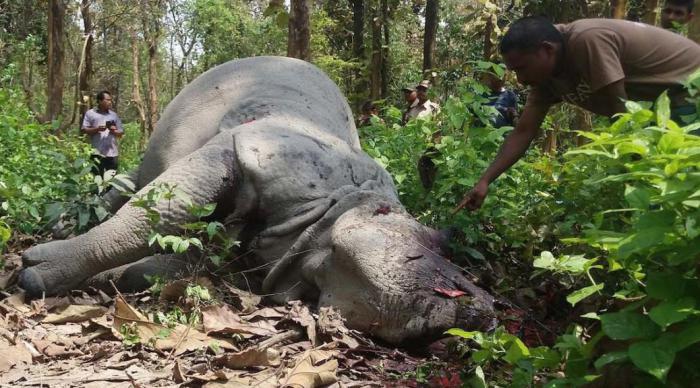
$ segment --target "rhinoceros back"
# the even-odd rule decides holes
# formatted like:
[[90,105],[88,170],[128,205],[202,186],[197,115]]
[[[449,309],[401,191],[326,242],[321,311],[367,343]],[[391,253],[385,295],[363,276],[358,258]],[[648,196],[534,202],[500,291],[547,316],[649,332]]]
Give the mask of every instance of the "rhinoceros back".
[[245,123],[271,116],[281,116],[293,121],[297,119],[315,123],[314,127],[345,142],[356,150],[360,150],[359,140],[350,108],[337,86],[318,68],[307,62],[285,57],[252,57],[228,62],[208,70],[185,87],[166,108],[151,138],[139,173],[138,186],[142,187],[154,179],[176,161],[199,148],[221,131],[232,129]]

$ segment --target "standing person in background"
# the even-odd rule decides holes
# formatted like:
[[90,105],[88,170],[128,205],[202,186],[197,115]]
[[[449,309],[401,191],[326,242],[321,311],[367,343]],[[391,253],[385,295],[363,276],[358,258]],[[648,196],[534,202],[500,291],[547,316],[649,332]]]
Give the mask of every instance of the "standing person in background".
[[97,107],[89,110],[85,114],[81,128],[81,132],[89,136],[94,150],[92,157],[94,163],[93,174],[103,176],[105,171],[110,170],[117,170],[118,166],[118,147],[117,140],[123,136],[124,132],[121,121],[117,114],[111,109],[112,105],[112,95],[107,91],[102,91],[96,94],[97,103]]
[[430,85],[430,81],[426,80],[422,80],[415,88],[417,96],[417,103],[412,106],[408,111],[406,115],[408,120],[406,121],[417,118],[429,118],[439,113],[440,109],[439,105],[429,100],[428,96],[428,92]]
[[513,126],[517,112],[517,95],[511,90],[504,87],[505,83],[502,77],[498,77],[495,73],[487,72],[483,76],[482,81],[490,90],[488,97],[489,101],[486,105],[495,107],[497,113],[492,117],[491,122],[495,129],[505,126]]
[[556,26],[546,19],[539,17],[526,17],[515,22],[501,40],[499,49],[508,68],[516,73],[519,82],[531,87],[523,112],[514,129],[507,137],[495,159],[482,175],[478,182],[465,196],[455,210],[466,207],[471,210],[480,208],[488,192],[489,185],[523,156],[536,136],[540,133],[540,127],[549,109],[553,104],[565,101],[595,113],[609,117],[625,111],[625,99],[653,101],[666,90],[671,103],[671,114],[674,119],[694,113],[695,107],[687,101],[688,94],[682,83],[700,67],[700,45],[677,34],[645,24],[613,19],[584,19]]
[[404,94],[404,98],[407,104],[407,106],[402,116],[402,124],[406,124],[408,121],[408,114],[418,103],[417,93],[415,88],[411,87],[406,87],[402,89]]
[[694,0],[666,0],[666,1],[661,13],[661,25],[664,29],[675,30],[679,27],[687,24],[694,16],[693,10],[694,4]]
[[358,123],[357,128],[371,125],[372,123],[371,121],[372,117],[378,117],[379,112],[377,106],[371,101],[367,101],[362,104],[361,110],[361,114],[358,119]]

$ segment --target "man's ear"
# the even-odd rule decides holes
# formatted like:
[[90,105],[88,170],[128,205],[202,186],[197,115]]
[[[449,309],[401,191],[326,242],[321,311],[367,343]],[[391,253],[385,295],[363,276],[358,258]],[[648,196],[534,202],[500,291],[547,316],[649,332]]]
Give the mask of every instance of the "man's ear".
[[556,53],[558,46],[557,44],[547,41],[543,41],[541,44],[541,48],[545,50],[548,54],[552,54]]

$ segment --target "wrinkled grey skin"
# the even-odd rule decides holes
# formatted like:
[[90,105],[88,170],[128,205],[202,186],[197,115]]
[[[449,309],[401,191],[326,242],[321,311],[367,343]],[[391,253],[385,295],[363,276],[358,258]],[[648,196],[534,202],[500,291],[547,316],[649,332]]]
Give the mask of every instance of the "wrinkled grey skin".
[[[198,204],[217,203],[216,215],[232,229],[237,229],[253,265],[265,269],[261,291],[278,303],[299,298],[318,303],[319,307],[331,305],[341,310],[350,327],[370,332],[392,343],[438,334],[450,327],[489,329],[494,323],[492,297],[466,280],[455,267],[439,255],[439,233],[416,222],[401,205],[389,174],[361,150],[351,111],[336,85],[316,67],[303,61],[278,57],[258,57],[229,62],[208,71],[187,86],[167,107],[151,139],[141,167],[132,175],[141,194],[160,182],[175,184]],[[112,218],[84,234],[68,240],[45,243],[28,249],[23,256],[26,268],[20,276],[20,285],[32,296],[65,292],[98,279],[112,278],[118,283],[143,277],[138,274],[181,269],[179,258],[155,254],[146,242],[150,229],[143,210],[112,196],[114,207],[119,209]],[[179,233],[176,226],[193,220],[180,200],[157,205],[162,219],[157,229],[162,233]],[[434,291],[435,287],[467,291],[469,302],[440,296]]]

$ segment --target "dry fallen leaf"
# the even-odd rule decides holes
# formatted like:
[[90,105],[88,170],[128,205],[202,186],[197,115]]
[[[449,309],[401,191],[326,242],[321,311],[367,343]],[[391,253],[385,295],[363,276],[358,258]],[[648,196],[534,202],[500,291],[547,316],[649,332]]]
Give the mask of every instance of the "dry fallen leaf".
[[123,324],[135,331],[142,343],[152,343],[154,347],[160,350],[171,350],[177,348],[173,355],[178,355],[185,352],[207,347],[211,345],[215,345],[221,348],[232,350],[236,347],[225,340],[212,338],[201,332],[193,328],[179,324],[171,328],[149,321],[147,317],[132,307],[121,296],[115,297],[115,307],[113,329],[114,334],[122,339],[122,331]]
[[338,367],[338,362],[335,358],[336,352],[320,350],[311,350],[304,353],[296,359],[294,367],[286,371],[286,378],[281,379],[282,387],[303,388],[314,388],[324,386],[335,383],[337,380],[336,374]]
[[64,308],[63,308],[56,312],[48,314],[42,321],[44,323],[49,323],[56,324],[72,322],[81,322],[102,316],[107,312],[107,309],[101,306],[79,305],[70,305]]
[[33,344],[37,350],[46,356],[52,358],[57,357],[61,358],[66,357],[78,356],[83,354],[82,352],[76,349],[71,349],[71,346],[62,345],[51,342],[46,340],[32,339]]
[[337,341],[352,349],[359,347],[359,342],[349,335],[350,331],[345,325],[342,317],[339,312],[334,310],[331,306],[326,307],[321,307],[319,310],[318,327],[318,331],[323,340],[333,341]]
[[256,311],[257,306],[261,301],[263,299],[259,296],[249,292],[237,288],[225,283],[228,290],[231,294],[231,302],[238,311],[243,314],[250,313]]
[[225,366],[231,369],[241,369],[256,366],[280,366],[280,352],[273,348],[260,349],[256,347],[253,347],[240,352],[234,353],[226,354],[215,359],[215,361],[218,365]]
[[20,343],[16,345],[0,345],[0,373],[6,372],[15,366],[19,366],[23,364],[32,364],[32,355],[24,344]]
[[188,286],[192,284],[196,284],[208,289],[211,295],[213,295],[216,289],[210,279],[205,277],[198,277],[195,279],[182,279],[171,281],[164,285],[160,293],[159,299],[162,301],[166,301],[177,302],[180,298],[185,297],[185,292]]
[[215,306],[209,306],[202,310],[203,323],[204,329],[207,334],[249,334],[261,336],[269,336],[278,333],[274,326],[266,321],[251,322],[247,322],[241,319],[239,315],[232,311],[228,305],[217,305]]
[[299,324],[306,329],[307,335],[313,346],[316,346],[317,341],[316,336],[316,323],[307,306],[300,301],[292,301],[287,304],[290,306],[289,314],[284,319],[290,320]]

